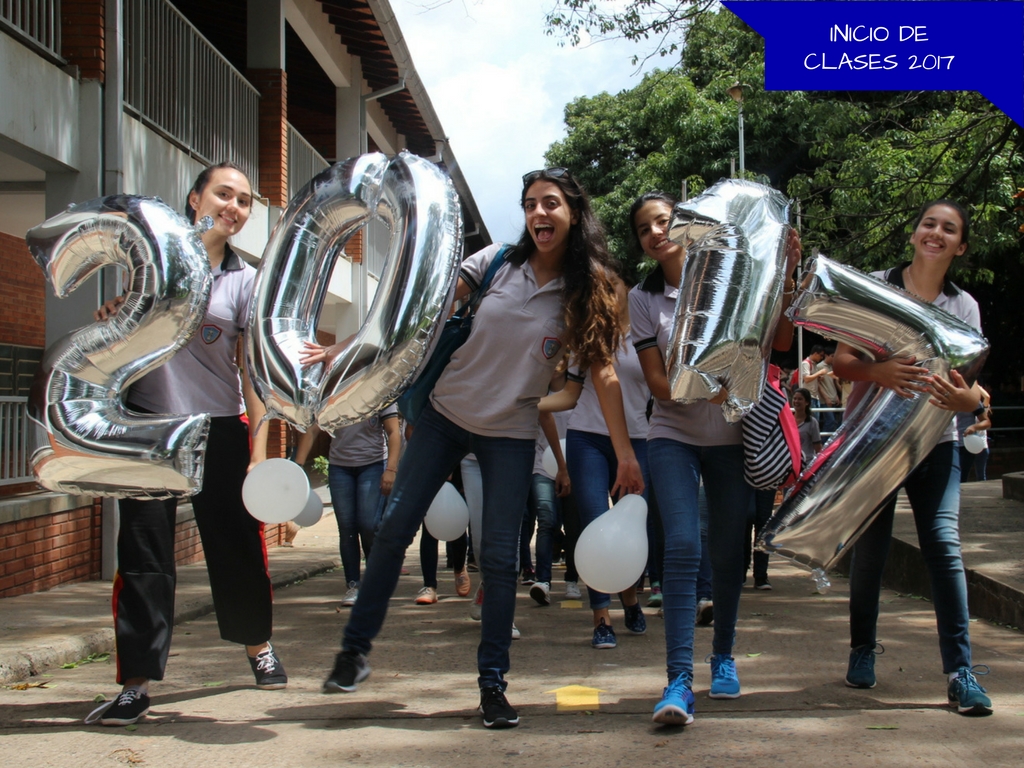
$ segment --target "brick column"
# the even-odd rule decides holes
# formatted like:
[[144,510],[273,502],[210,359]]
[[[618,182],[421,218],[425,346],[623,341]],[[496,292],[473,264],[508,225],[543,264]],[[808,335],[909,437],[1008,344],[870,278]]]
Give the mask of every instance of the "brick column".
[[287,72],[279,69],[249,69],[247,74],[249,80],[261,95],[259,110],[259,193],[273,205],[284,207],[288,201],[288,145],[287,122]]
[[61,54],[69,63],[79,66],[82,79],[104,81],[105,61],[105,0],[64,0],[61,4]]

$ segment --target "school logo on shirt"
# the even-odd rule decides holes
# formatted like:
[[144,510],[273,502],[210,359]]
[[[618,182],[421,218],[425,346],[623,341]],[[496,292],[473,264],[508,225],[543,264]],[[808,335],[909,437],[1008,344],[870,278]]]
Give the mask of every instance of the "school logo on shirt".
[[546,359],[551,359],[558,353],[562,346],[560,340],[556,337],[545,337],[542,343],[542,353]]
[[203,325],[201,328],[201,337],[206,344],[212,344],[220,337],[222,330],[218,327],[214,325]]

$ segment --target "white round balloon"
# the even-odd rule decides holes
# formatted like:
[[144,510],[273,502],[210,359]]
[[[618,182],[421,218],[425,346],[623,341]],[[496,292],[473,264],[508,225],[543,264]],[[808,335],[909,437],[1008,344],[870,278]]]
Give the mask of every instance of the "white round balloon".
[[311,487],[308,497],[307,502],[305,506],[298,516],[294,518],[293,522],[302,527],[309,527],[318,523],[321,519],[323,515],[323,502],[317,493]]
[[648,544],[646,525],[647,504],[641,495],[630,494],[624,497],[608,511],[590,523],[582,532],[576,545],[575,562],[581,580],[589,587],[608,594],[616,594],[636,584],[642,574],[647,562]]
[[972,454],[978,454],[985,450],[987,443],[986,431],[981,431],[964,435],[963,440],[964,447]]
[[[558,471],[557,464],[553,451],[550,445],[545,450],[542,457],[542,464],[544,471],[548,473],[552,478],[556,476]],[[563,458],[566,453],[566,447],[565,438],[559,440]]]
[[266,523],[277,524],[295,519],[304,509],[309,499],[310,491],[309,481],[304,470],[297,463],[281,458],[272,458],[257,464],[248,474],[242,488],[243,503],[253,517]]
[[424,522],[429,533],[437,539],[443,541],[451,541],[464,534],[469,524],[469,514],[468,507],[464,499],[450,482],[445,482],[428,509]]

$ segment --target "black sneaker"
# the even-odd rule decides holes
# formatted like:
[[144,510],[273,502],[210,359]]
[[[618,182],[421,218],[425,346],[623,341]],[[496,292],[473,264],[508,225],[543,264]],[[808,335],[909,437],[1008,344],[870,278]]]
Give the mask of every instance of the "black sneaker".
[[90,724],[97,722],[104,726],[123,726],[132,725],[145,716],[149,711],[150,700],[148,695],[137,688],[127,688],[121,692],[113,702],[101,706],[91,712],[85,719],[85,723]]
[[337,654],[333,671],[324,683],[322,689],[324,693],[353,692],[357,689],[357,685],[369,677],[371,670],[365,655],[351,651],[342,651]]
[[500,686],[481,687],[481,701],[479,710],[483,716],[483,725],[488,728],[510,728],[518,725],[519,719],[516,711],[508,702]]
[[288,679],[284,668],[277,656],[272,646],[268,643],[267,647],[258,653],[256,657],[248,657],[256,682],[256,687],[265,690],[274,690],[286,688]]

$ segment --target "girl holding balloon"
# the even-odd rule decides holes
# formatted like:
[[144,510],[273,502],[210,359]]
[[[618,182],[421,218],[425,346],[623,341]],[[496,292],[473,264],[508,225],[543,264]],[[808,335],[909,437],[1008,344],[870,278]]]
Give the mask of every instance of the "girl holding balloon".
[[[496,274],[477,311],[469,338],[453,355],[438,382],[408,444],[367,565],[364,583],[345,629],[340,653],[324,686],[325,692],[352,691],[371,673],[366,657],[381,627],[398,578],[403,557],[438,489],[462,458],[472,451],[479,462],[483,487],[482,530],[478,561],[486,588],[477,658],[483,722],[489,728],[514,727],[520,720],[504,695],[516,596],[518,539],[534,462],[538,401],[546,394],[556,367],[570,350],[595,380],[607,420],[617,431],[618,469],[614,491],[641,492],[644,482],[626,433],[620,393],[612,362],[621,340],[613,274],[601,229],[584,191],[568,170],[551,167],[524,175],[521,202],[525,215],[525,231]],[[479,284],[500,247],[495,244],[467,258],[462,264],[455,299],[464,300]],[[322,362],[337,350],[308,345],[303,364]]]
[[[270,642],[272,630],[272,595],[262,523],[249,515],[242,501],[242,486],[249,469],[266,458],[267,429],[258,429],[266,411],[244,372],[240,375],[235,353],[238,339],[246,324],[255,271],[230,247],[229,238],[240,231],[249,218],[253,194],[247,176],[231,163],[220,163],[200,173],[188,195],[187,215],[192,223],[210,216],[214,226],[201,235],[214,277],[209,309],[199,334],[167,362],[134,383],[127,397],[128,408],[141,412],[181,414],[207,413],[211,415],[202,489],[190,499],[202,542],[222,639],[244,645],[258,688],[284,689],[288,677]],[[92,712],[85,720],[115,727],[134,723],[149,710],[149,681],[163,679],[174,621],[176,500],[145,501],[123,498],[119,503],[118,565],[113,600],[117,654],[117,681],[124,686],[120,695]],[[97,321],[111,317],[125,300],[119,296],[96,311]],[[248,428],[241,414],[248,414]]]
[[[675,199],[662,192],[651,192],[637,199],[630,210],[630,221],[641,252],[658,263],[653,272],[629,292],[629,307],[635,350],[654,400],[647,445],[652,484],[660,509],[665,539],[662,585],[665,624],[668,684],[654,711],[653,722],[683,726],[693,721],[693,646],[696,602],[695,589],[701,553],[698,490],[702,478],[709,506],[708,538],[713,574],[714,626],[710,698],[737,698],[741,692],[732,653],[739,601],[745,574],[745,543],[748,520],[754,517],[754,490],[744,479],[741,425],[727,423],[719,406],[728,394],[723,390],[714,400],[683,404],[672,401],[665,362],[686,255],[685,248],[667,238]],[[799,237],[791,230],[788,241],[784,306],[796,288],[790,276],[800,257]],[[775,337],[775,347],[787,350],[792,340],[792,325],[782,320]]]
[[[959,539],[960,466],[954,415],[960,413],[984,414],[986,410],[979,385],[968,386],[958,371],[952,371],[949,380],[933,375],[911,358],[895,358],[883,361],[869,360],[852,347],[840,343],[832,366],[840,377],[855,382],[851,402],[856,402],[872,382],[908,398],[925,392],[934,406],[950,411],[950,425],[938,444],[909,475],[902,485],[912,508],[922,552],[929,572],[949,705],[963,715],[987,715],[992,713],[991,702],[975,677],[988,671],[972,666],[966,581]],[[924,205],[916,219],[910,241],[914,249],[912,261],[875,275],[927,302],[932,303],[980,330],[980,313],[976,300],[946,278],[952,261],[968,248],[969,218],[965,209],[954,201],[942,199]],[[897,496],[895,490],[853,548],[850,576],[850,617],[851,649],[845,683],[852,688],[872,688],[876,685],[875,656],[883,651],[875,639],[882,574],[889,549]]]

